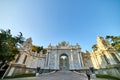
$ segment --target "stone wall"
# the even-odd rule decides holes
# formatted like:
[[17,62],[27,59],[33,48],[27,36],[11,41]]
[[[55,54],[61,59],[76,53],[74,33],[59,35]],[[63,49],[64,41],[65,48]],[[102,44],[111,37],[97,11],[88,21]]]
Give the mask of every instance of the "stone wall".
[[7,76],[12,76],[17,75],[24,74],[26,70],[26,66],[23,64],[12,64],[10,67],[9,72],[8,70]]
[[110,44],[110,43],[103,38],[102,37],[98,37],[97,40],[97,45],[96,43],[97,49],[96,51],[92,51],[91,58],[93,65],[93,66],[96,70],[97,68],[98,74],[105,74],[117,77],[120,77],[120,56],[119,58],[118,53]]
[[50,44],[47,49],[48,53],[46,55],[46,64],[45,62],[46,66],[46,69],[52,69],[59,70],[60,69],[59,65],[60,61],[60,56],[64,54],[68,56],[69,66],[69,70],[79,70],[83,68],[85,66],[83,64],[82,53],[81,53],[79,45],[77,44],[74,46],[71,45],[63,41],[64,42],[62,42],[55,46],[53,46]]

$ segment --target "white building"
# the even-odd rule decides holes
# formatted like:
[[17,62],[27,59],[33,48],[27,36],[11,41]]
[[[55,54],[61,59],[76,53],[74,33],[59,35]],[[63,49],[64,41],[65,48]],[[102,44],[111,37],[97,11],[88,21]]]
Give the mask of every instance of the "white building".
[[20,49],[20,54],[15,57],[17,58],[13,61],[11,66],[8,72],[7,76],[10,76],[18,74],[29,73],[35,73],[37,67],[40,67],[41,71],[42,72],[46,72],[60,70],[64,70],[81,71],[86,71],[84,70],[91,68],[89,67],[94,67],[96,73],[102,74],[106,74],[113,75],[114,73],[114,76],[118,77],[120,73],[120,64],[119,66],[120,61],[120,57],[115,49],[111,46],[109,42],[105,40],[101,37],[98,37],[97,40],[97,49],[96,51],[92,51],[91,54],[87,51],[86,52],[82,52],[79,44],[73,45],[72,45],[67,42],[63,41],[54,46],[50,44],[49,46],[48,44],[47,53],[45,54],[41,53],[43,52],[38,53],[36,52],[32,52],[31,48],[32,46],[32,42],[31,38],[30,38],[25,41]]

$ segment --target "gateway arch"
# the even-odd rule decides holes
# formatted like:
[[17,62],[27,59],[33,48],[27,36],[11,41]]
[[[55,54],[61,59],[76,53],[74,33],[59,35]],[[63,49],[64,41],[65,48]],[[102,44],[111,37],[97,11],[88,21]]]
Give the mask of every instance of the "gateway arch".
[[45,62],[45,69],[58,70],[79,70],[83,68],[84,66],[82,56],[81,49],[79,45],[77,44],[73,46],[74,45],[71,45],[68,43],[64,41],[60,43],[57,44],[59,45],[53,46],[50,44],[47,49],[47,52]]

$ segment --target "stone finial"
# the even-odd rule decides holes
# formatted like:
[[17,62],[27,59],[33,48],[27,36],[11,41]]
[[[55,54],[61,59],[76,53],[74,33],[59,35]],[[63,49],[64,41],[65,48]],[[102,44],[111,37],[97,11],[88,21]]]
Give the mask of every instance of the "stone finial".
[[50,47],[51,47],[51,43],[47,46]]
[[77,42],[76,44],[76,48],[80,49],[80,46]]
[[66,42],[64,41],[62,41],[61,44],[61,46],[66,46]]

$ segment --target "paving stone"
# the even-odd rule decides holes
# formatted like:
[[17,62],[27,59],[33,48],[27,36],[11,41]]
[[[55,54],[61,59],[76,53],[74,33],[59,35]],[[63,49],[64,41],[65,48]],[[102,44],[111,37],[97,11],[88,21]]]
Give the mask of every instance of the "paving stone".
[[[23,78],[9,79],[10,80],[87,80],[87,77],[85,75],[81,75],[74,72],[68,71],[58,71],[58,72],[47,74],[41,74],[37,77],[33,77]],[[90,79],[93,80],[108,80],[106,79],[99,79],[95,78],[97,79]],[[7,78],[7,80],[8,80],[8,79]]]

